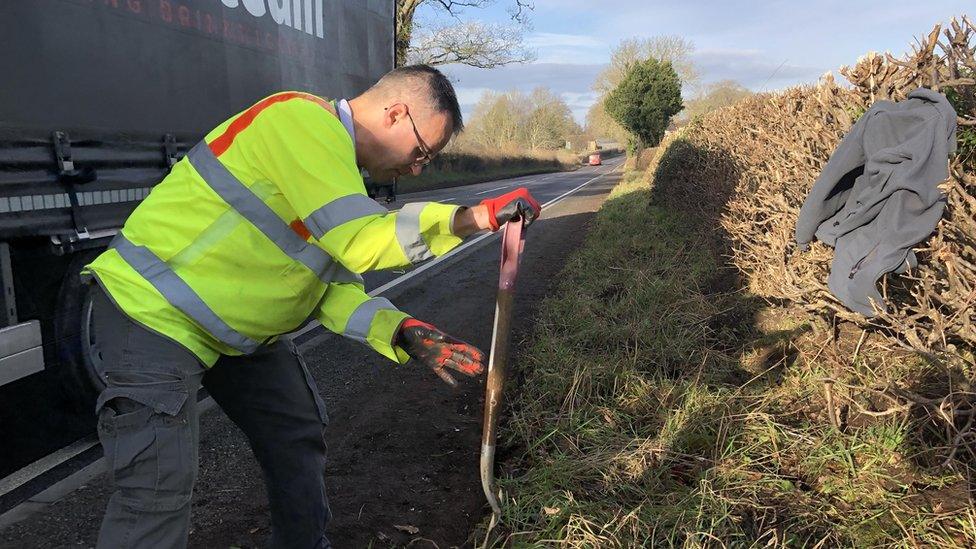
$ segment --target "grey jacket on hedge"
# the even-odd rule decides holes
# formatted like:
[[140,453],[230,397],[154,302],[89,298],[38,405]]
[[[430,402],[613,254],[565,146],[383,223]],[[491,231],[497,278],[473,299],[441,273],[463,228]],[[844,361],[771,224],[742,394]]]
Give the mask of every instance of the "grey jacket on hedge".
[[876,282],[884,274],[893,271],[899,273],[917,264],[911,248],[933,232],[945,209],[945,196],[937,186],[948,178],[948,155],[955,150],[956,113],[944,95],[920,87],[901,102],[878,101],[857,121],[835,150],[801,208],[796,228],[796,242],[803,251],[815,237],[836,248],[828,283],[829,290],[851,310],[873,317],[872,301],[885,310]]

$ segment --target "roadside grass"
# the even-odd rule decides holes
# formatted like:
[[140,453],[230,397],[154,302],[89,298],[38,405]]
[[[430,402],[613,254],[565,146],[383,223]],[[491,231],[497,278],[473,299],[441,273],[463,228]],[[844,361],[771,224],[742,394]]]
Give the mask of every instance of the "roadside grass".
[[[645,547],[968,547],[976,543],[976,514],[970,504],[964,471],[930,463],[923,418],[896,414],[863,415],[839,428],[827,417],[823,379],[837,375],[820,357],[823,327],[795,312],[766,304],[747,294],[736,272],[726,264],[724,243],[712,220],[702,217],[695,203],[686,208],[662,205],[652,197],[652,178],[632,170],[614,190],[598,214],[583,246],[570,258],[551,296],[541,305],[539,317],[511,382],[513,389],[505,427],[500,478],[503,501],[502,523],[489,538],[492,546]],[[886,375],[922,371],[927,367],[911,356],[891,355]],[[852,367],[872,370],[872,362],[856,358]],[[480,541],[484,529],[471,536]]]

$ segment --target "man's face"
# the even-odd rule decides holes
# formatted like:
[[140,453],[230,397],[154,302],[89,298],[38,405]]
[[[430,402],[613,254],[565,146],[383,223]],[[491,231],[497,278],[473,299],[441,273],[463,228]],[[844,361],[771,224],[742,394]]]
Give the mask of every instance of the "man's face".
[[395,103],[385,108],[379,134],[374,136],[380,149],[371,164],[365,167],[373,180],[382,182],[406,175],[420,175],[424,165],[446,145],[451,136],[451,120],[445,113],[433,113],[428,110],[411,111],[406,103]]

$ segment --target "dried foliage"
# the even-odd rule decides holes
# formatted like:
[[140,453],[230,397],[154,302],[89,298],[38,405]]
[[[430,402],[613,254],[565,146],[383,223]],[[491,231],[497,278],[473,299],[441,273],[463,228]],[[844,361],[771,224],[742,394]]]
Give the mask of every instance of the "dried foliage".
[[[913,414],[921,410],[944,444],[939,454],[947,465],[962,452],[968,464],[976,463],[976,392],[972,389],[976,343],[976,132],[976,25],[966,17],[936,27],[913,46],[913,52],[904,58],[871,53],[839,71],[853,86],[838,85],[828,72],[816,85],[754,96],[703,116],[684,130],[667,138],[648,174],[653,174],[656,197],[695,207],[720,223],[730,248],[731,261],[743,272],[750,291],[775,303],[796,306],[826,321],[825,349],[837,348],[839,339],[859,341],[853,354],[835,356],[834,374],[825,379],[824,396],[832,424],[842,426],[839,416],[849,412],[863,418]],[[870,320],[851,312],[829,293],[826,283],[834,250],[816,241],[808,252],[795,250],[794,231],[800,207],[836,146],[856,121],[876,100],[904,100],[909,92],[921,86],[943,92],[958,112],[957,151],[950,159],[950,178],[941,185],[947,196],[947,212],[934,234],[915,248],[920,267],[902,275],[889,274],[879,282],[889,310]],[[917,367],[898,373],[883,364],[899,361],[896,350],[924,358]],[[853,366],[860,352],[861,363],[874,362],[869,372]],[[860,347],[866,336],[872,336],[874,350]],[[831,361],[829,353],[817,353],[820,361]],[[845,397],[834,395],[841,386]]]
[[966,17],[943,30],[938,26],[914,48],[914,54],[903,60],[872,53],[840,71],[855,87],[841,87],[827,73],[816,86],[792,88],[780,93],[758,95],[705,116],[684,135],[697,146],[732,159],[726,167],[735,186],[721,221],[733,245],[733,262],[748,275],[751,291],[764,297],[802,303],[812,310],[831,310],[844,319],[867,324],[860,316],[849,312],[827,291],[826,281],[833,250],[816,244],[810,252],[798,253],[792,243],[799,208],[829,157],[855,120],[879,99],[901,100],[919,86],[944,92],[959,112],[959,147],[950,164],[951,177],[942,185],[948,196],[948,212],[934,236],[915,250],[920,256],[920,268],[904,276],[889,275],[882,283],[891,310],[870,323],[884,328],[903,345],[931,355],[976,346],[976,200],[976,155],[973,135],[976,131],[976,65],[973,23]]

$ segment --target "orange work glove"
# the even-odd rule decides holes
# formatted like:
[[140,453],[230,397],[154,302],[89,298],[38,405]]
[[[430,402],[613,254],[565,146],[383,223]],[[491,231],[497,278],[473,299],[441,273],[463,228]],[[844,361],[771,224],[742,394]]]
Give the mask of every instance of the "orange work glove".
[[526,228],[541,214],[541,206],[525,187],[521,187],[502,196],[482,200],[480,204],[486,206],[488,210],[490,227],[492,231],[497,231],[503,225],[513,219],[523,218]]
[[396,343],[405,350],[408,355],[431,368],[444,381],[453,387],[457,385],[456,380],[445,370],[449,368],[472,377],[484,371],[485,356],[478,348],[448,335],[431,325],[409,317],[401,324]]

